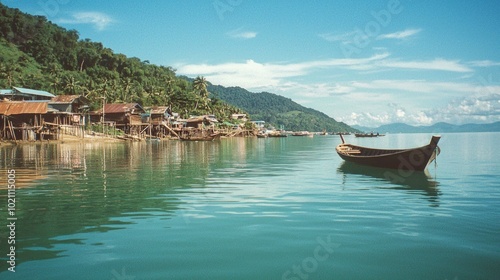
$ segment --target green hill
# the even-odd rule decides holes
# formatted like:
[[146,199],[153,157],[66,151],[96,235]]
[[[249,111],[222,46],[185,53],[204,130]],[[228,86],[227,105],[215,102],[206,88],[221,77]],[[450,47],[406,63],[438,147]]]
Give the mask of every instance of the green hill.
[[229,120],[232,113],[248,113],[252,120],[263,120],[277,127],[284,126],[287,130],[332,131],[355,131],[351,127],[339,122],[318,111],[304,107],[284,97],[269,93],[251,93],[241,88],[228,88],[212,85],[201,76],[195,79],[177,76],[173,68],[151,64],[147,61],[117,53],[98,42],[94,42],[89,39],[80,39],[77,30],[68,30],[52,23],[42,16],[35,16],[24,13],[17,9],[12,9],[0,3],[0,88],[11,88],[15,86],[43,90],[56,94],[81,94],[88,98],[95,109],[101,106],[103,97],[108,103],[119,102],[136,102],[144,106],[159,105],[171,106],[172,111],[180,113],[183,118],[190,115],[213,114],[221,121]]
[[253,120],[262,120],[278,128],[283,125],[286,130],[298,131],[302,130],[315,131],[321,131],[325,130],[331,132],[347,131],[352,132],[358,131],[343,123],[337,121],[323,113],[313,109],[304,107],[300,105],[288,98],[267,92],[253,93],[239,87],[228,87],[209,85],[208,89],[214,96],[230,104],[241,108],[250,114]]
[[136,102],[144,106],[159,105],[171,106],[172,111],[180,113],[182,117],[203,114],[215,114],[220,120],[229,120],[232,113],[241,113],[242,110],[214,98],[208,99],[207,82],[202,76],[189,81],[176,75],[175,70],[170,67],[158,66],[134,57],[127,57],[88,39],[80,40],[77,30],[67,30],[52,23],[42,16],[34,16],[24,13],[17,9],[11,9],[0,3],[0,88],[24,87],[48,91],[57,95],[64,94],[82,94],[91,101],[94,109],[99,107],[104,97],[108,103],[115,102]]

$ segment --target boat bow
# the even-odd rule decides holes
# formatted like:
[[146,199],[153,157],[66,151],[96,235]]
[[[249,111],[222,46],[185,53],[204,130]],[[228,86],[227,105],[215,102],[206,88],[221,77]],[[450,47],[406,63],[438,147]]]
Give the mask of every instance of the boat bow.
[[343,137],[341,136],[342,143],[336,147],[336,151],[342,159],[362,165],[385,168],[423,171],[429,163],[433,161],[439,153],[438,143],[441,137],[439,136],[432,136],[430,143],[427,145],[420,147],[408,149],[380,149],[364,147],[346,143]]

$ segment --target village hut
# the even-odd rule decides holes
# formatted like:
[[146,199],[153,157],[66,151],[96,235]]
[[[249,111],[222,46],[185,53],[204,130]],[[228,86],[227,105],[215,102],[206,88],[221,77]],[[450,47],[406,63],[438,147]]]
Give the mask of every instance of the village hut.
[[49,107],[57,110],[61,112],[76,113],[83,113],[88,111],[90,103],[88,99],[81,95],[59,95],[52,98],[48,103]]
[[18,87],[14,87],[11,89],[4,89],[0,90],[0,98],[15,101],[47,101],[52,100],[50,99],[56,96],[46,91],[30,89]]
[[[13,101],[4,101],[0,103],[0,121],[1,139],[8,140],[29,140],[27,141],[43,139],[42,133],[48,131],[43,131],[44,119],[48,111],[48,102],[35,102]],[[53,133],[50,130],[47,137],[54,139],[58,137]]]
[[213,128],[216,122],[217,123],[218,122],[214,115],[205,115],[203,116],[193,116],[185,120],[184,120],[186,129],[187,128],[195,128],[200,129]]
[[156,125],[167,124],[169,120],[170,115],[171,116],[169,107],[163,106],[155,106],[150,108],[150,122],[154,125]]

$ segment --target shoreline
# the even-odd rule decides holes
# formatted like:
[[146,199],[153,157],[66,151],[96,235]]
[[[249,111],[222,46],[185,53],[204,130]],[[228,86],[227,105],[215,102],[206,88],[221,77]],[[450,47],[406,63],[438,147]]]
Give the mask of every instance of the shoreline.
[[14,140],[0,140],[0,146],[7,146],[27,144],[38,144],[61,143],[67,143],[88,142],[92,141],[104,143],[118,143],[130,141],[135,141],[131,139],[121,139],[113,137],[95,136],[91,135],[87,135],[83,138],[75,136],[68,135],[64,135],[61,139],[53,140],[36,140],[32,141]]

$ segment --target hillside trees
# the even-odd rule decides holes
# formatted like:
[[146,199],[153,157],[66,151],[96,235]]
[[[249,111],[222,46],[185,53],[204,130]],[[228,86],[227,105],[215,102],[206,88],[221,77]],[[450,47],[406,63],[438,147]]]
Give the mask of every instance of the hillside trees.
[[190,78],[176,75],[175,68],[155,65],[135,57],[129,57],[115,52],[101,43],[86,39],[80,40],[77,30],[67,30],[50,22],[44,16],[33,16],[23,13],[17,9],[11,9],[0,3],[0,88],[9,88],[16,86],[44,90],[57,94],[80,94],[85,96],[91,101],[93,109],[99,109],[104,97],[107,103],[118,102],[137,102],[144,106],[162,105],[170,107],[173,112],[178,112],[183,118],[190,115],[213,114],[221,121],[230,120],[230,114],[247,112],[255,120],[263,120],[277,127],[283,126],[288,130],[301,130],[320,131],[324,129],[331,131],[355,131],[347,125],[340,123],[320,112],[300,105],[287,98],[270,93],[251,93],[241,88],[235,87],[226,88],[221,86],[213,86],[204,77]]
[[[239,112],[242,111],[221,101],[210,103],[208,97],[207,82],[204,77],[199,77],[193,82],[176,76],[175,70],[169,67],[155,65],[137,58],[115,53],[98,42],[93,42],[89,39],[80,40],[78,32],[74,30],[67,30],[52,23],[42,16],[33,16],[23,13],[17,9],[11,9],[0,3],[0,88],[9,88],[16,86],[45,90],[57,94],[82,94],[88,98],[96,110],[102,103],[102,97],[106,97],[106,102],[137,102],[144,106],[163,105],[169,106],[184,117],[194,114],[218,112]],[[230,115],[220,115],[221,119],[227,119]]]

